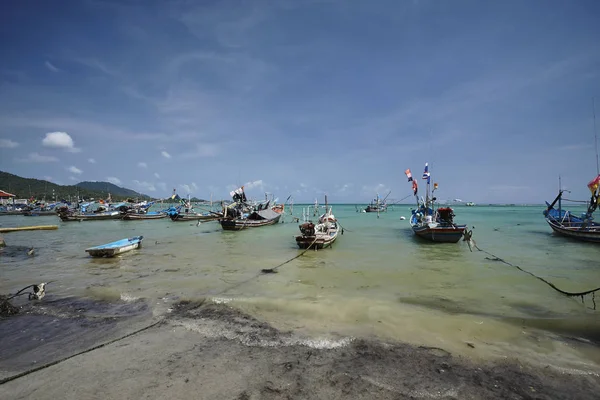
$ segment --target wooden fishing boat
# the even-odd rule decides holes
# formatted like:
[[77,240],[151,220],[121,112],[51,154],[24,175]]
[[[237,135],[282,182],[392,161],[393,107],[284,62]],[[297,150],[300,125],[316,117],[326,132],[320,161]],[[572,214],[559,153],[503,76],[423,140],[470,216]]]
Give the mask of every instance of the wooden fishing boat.
[[430,208],[426,211],[421,206],[418,210],[414,210],[410,223],[415,234],[419,237],[434,242],[439,242],[456,243],[463,237],[467,224],[459,225],[454,224],[453,220],[454,214],[452,209],[448,207],[443,208],[439,208],[434,212]]
[[273,225],[279,222],[282,214],[276,212],[269,208],[261,210],[253,211],[240,217],[231,218],[226,216],[219,218],[219,222],[224,230],[230,230],[237,231],[248,228],[252,228]]
[[112,257],[132,250],[141,248],[143,236],[135,236],[137,237],[128,238],[120,240],[106,244],[93,247],[84,250],[88,253],[93,257]]
[[[553,231],[559,235],[568,237],[582,241],[600,243],[600,224],[593,221],[593,214],[597,207],[600,201],[600,174],[587,184],[592,194],[586,212],[579,217],[566,210],[562,210],[562,198],[563,190],[559,190],[559,194],[551,204],[546,203],[548,207],[544,211],[544,215],[547,222]],[[558,209],[553,208],[558,202]]]
[[432,195],[439,185],[435,182],[430,193],[430,175],[428,165],[426,162],[422,178],[427,180],[426,197],[419,199],[418,194],[418,184],[412,177],[410,169],[405,170],[408,181],[412,183],[413,194],[417,200],[417,209],[413,209],[410,221],[411,227],[416,236],[432,242],[455,243],[459,241],[464,235],[466,228],[466,224],[458,225],[454,223],[454,219],[455,215],[453,209],[449,207],[443,207],[435,209],[435,202],[436,198]]
[[122,218],[122,213],[119,211],[105,211],[107,212],[93,213],[85,213],[63,214],[59,214],[61,220],[66,222],[71,221],[87,221],[110,220],[116,220]]
[[229,193],[233,198],[233,203],[223,208],[222,216],[218,220],[224,230],[238,231],[248,228],[252,228],[273,225],[278,223],[283,213],[283,206],[275,204],[271,205],[271,200],[265,199],[265,202],[249,202],[244,191],[243,186]]
[[322,249],[327,247],[331,247],[337,238],[340,230],[337,220],[332,213],[332,208],[327,206],[327,199],[326,202],[326,213],[320,216],[318,224],[315,224],[309,221],[302,224],[299,227],[301,234],[295,237],[296,242],[300,249],[305,249],[311,248],[318,249]]

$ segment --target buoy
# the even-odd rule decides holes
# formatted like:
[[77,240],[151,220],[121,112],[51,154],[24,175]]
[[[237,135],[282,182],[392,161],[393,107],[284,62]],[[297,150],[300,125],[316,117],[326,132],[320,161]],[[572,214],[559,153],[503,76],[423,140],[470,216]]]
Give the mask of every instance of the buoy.
[[402,217],[401,215],[400,220],[405,220],[406,219],[403,215]]

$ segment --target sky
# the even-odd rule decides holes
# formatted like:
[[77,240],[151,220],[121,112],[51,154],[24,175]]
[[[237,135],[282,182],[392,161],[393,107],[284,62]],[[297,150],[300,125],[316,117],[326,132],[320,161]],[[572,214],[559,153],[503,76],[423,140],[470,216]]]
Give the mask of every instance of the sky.
[[276,1],[106,0],[62,0],[58,2],[25,0],[0,2],[0,170],[62,184],[84,181],[108,181],[158,198],[170,195],[174,187],[180,195],[227,200],[230,191],[243,184],[249,198],[262,198],[267,191],[282,200],[292,195],[296,203],[322,201],[326,193],[331,203],[367,203],[377,194],[398,200],[413,193],[404,173],[409,167],[423,189],[423,165],[428,162],[433,182],[439,183],[437,198],[489,203],[542,203],[556,196],[559,176],[571,199],[589,199],[586,183],[597,175],[593,100],[600,130],[600,1],[541,0],[484,2],[476,0],[280,0]]

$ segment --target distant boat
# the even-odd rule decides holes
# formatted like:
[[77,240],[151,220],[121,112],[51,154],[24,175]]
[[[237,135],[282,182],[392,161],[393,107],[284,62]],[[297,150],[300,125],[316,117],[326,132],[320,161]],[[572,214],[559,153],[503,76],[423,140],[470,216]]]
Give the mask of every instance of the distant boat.
[[468,202],[464,205],[469,206],[475,206],[475,203],[473,202]]
[[435,209],[435,197],[432,196],[438,186],[436,182],[430,194],[430,175],[427,162],[423,174],[423,179],[427,180],[426,198],[419,199],[418,194],[418,184],[413,179],[409,169],[404,172],[412,183],[413,192],[417,200],[417,209],[413,209],[410,221],[413,232],[419,237],[434,242],[442,242],[457,243],[463,236],[466,228],[466,224],[458,225],[454,223],[454,213],[452,208],[448,207],[444,207]]
[[386,212],[387,210],[387,205],[386,200],[389,195],[391,191],[386,196],[384,199],[380,199],[379,194],[377,194],[375,199],[373,199],[369,205],[363,210],[368,213],[371,212]]
[[337,238],[339,233],[339,226],[337,220],[332,212],[332,208],[327,206],[327,196],[325,200],[326,206],[326,212],[320,216],[317,225],[309,221],[305,222],[299,226],[301,233],[301,235],[296,236],[295,240],[300,249],[305,249],[311,248],[320,249],[331,246]]
[[88,252],[92,257],[112,257],[116,255],[124,253],[141,247],[143,236],[138,236],[130,238],[119,240],[114,242],[89,248],[84,251]]

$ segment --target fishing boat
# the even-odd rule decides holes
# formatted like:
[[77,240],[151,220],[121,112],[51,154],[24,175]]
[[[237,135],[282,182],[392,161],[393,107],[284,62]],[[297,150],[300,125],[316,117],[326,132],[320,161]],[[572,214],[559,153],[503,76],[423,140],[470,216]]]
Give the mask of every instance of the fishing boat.
[[165,213],[170,217],[172,221],[179,222],[187,222],[192,221],[199,222],[205,222],[218,220],[222,216],[221,212],[210,211],[202,212],[195,212],[188,194],[188,200],[181,198],[174,193],[171,199],[180,201],[180,205],[176,207],[170,207]]
[[69,207],[60,207],[57,212],[62,221],[66,222],[71,221],[86,221],[109,220],[114,220],[121,219],[129,207],[124,203],[119,203],[111,206],[108,202],[101,201],[98,204],[96,209],[92,211],[88,211],[96,202],[90,202],[78,204],[78,208],[74,209]]
[[391,191],[382,199],[380,199],[379,194],[377,194],[375,200],[374,198],[368,206],[363,210],[368,213],[371,212],[375,212],[379,213],[388,211],[387,210],[387,205],[386,200],[389,195]]
[[63,214],[59,214],[60,219],[65,222],[72,221],[86,221],[109,220],[114,220],[121,219],[122,215],[120,211],[104,211],[106,212],[92,213],[76,213],[68,215]]
[[305,249],[312,248],[317,249],[321,249],[332,246],[338,236],[340,229],[338,222],[332,212],[332,208],[327,205],[327,196],[325,202],[326,212],[320,216],[317,225],[310,221],[306,221],[299,226],[301,234],[295,237],[296,242],[300,249]]
[[129,213],[125,214],[122,218],[124,220],[146,220],[163,219],[168,217],[168,213],[161,211],[152,211],[154,212],[138,213]]
[[[562,209],[563,194],[564,190],[559,189],[559,193],[551,204],[546,202],[547,207],[543,213],[548,224],[555,233],[581,241],[600,243],[600,224],[593,221],[593,214],[597,207],[600,200],[600,173],[599,175],[587,184],[591,192],[591,198],[588,204],[586,212],[579,216],[575,215],[570,211]],[[558,208],[554,208],[557,204]]]
[[264,202],[249,202],[242,187],[230,193],[233,199],[233,203],[223,208],[223,214],[218,220],[224,230],[230,230],[237,231],[249,228],[259,227],[277,224],[281,218],[283,209],[280,205],[274,204],[271,207],[271,199]]
[[[559,192],[557,196],[551,204],[546,203],[547,206],[543,213],[547,222],[553,231],[559,235],[582,241],[600,243],[600,224],[593,221],[593,214],[597,208],[600,201],[600,162],[598,152],[596,125],[595,104],[594,98],[593,107],[594,129],[597,176],[589,182],[587,186],[591,193],[591,197],[587,204],[587,211],[579,216],[577,216],[567,210],[562,210],[562,201],[573,201],[571,200],[563,199],[563,191],[561,188],[559,176]],[[558,209],[553,208],[558,202]]]
[[143,236],[135,236],[137,237],[128,238],[120,240],[106,244],[93,247],[89,248],[85,250],[90,256],[95,257],[112,257],[135,249],[139,249],[142,244]]
[[417,208],[411,210],[412,214],[410,220],[411,227],[416,236],[432,242],[436,242],[457,243],[463,236],[466,228],[466,224],[458,225],[454,223],[455,214],[452,208],[446,207],[435,208],[436,197],[432,195],[438,187],[438,183],[434,183],[432,191],[430,193],[430,175],[427,162],[426,164],[422,178],[427,180],[426,198],[418,198],[418,184],[412,177],[410,169],[405,170],[409,182],[412,182],[413,193],[417,201]]

